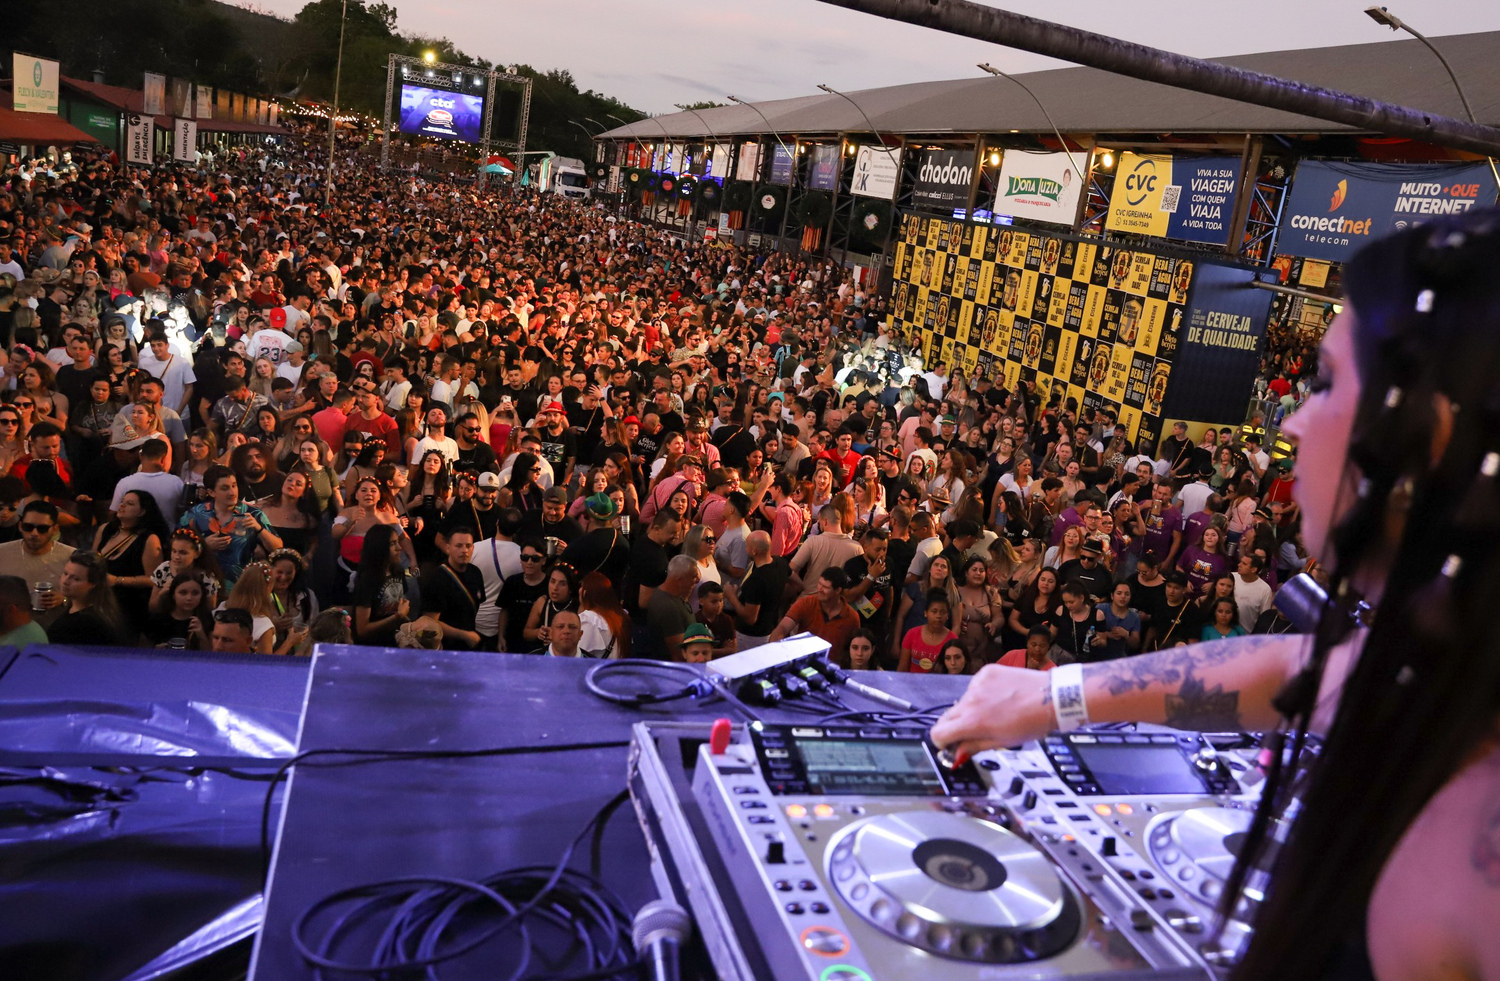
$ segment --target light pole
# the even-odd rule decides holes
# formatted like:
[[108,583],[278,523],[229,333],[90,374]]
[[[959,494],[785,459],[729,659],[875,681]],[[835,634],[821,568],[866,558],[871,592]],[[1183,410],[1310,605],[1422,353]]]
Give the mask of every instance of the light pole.
[[[1372,6],[1365,9],[1365,13],[1379,25],[1388,27],[1393,31],[1404,31],[1418,40],[1432,52],[1443,66],[1450,78],[1457,93],[1469,121],[1477,125],[1477,121],[1459,79],[1447,60],[1441,52],[1429,39],[1382,6]],[[1497,185],[1500,189],[1500,171],[1497,167],[1494,156],[1486,156]]]
[[325,182],[325,210],[330,207],[334,164],[336,123],[338,114],[341,76],[342,58],[347,17],[348,0],[343,0],[341,11],[340,36],[336,65],[335,88],[332,109],[329,120],[329,149]]
[[1047,120],[1059,142],[1062,151],[1068,154],[1070,161],[1081,179],[1087,179],[1087,174],[1074,158],[1051,115],[1039,98],[1027,85],[1018,78],[992,66],[987,63],[981,63],[976,66],[981,70],[993,76],[1006,78],[1017,85],[1030,96]]
[[871,132],[880,143],[881,148],[889,156],[894,152],[892,148],[886,147],[879,134],[878,130],[859,104],[848,95],[825,84],[818,84],[817,88],[826,93],[836,95],[844,99],[854,106],[869,127]]
[[783,150],[795,161],[795,155],[761,110],[754,104],[733,95],[727,95],[729,99],[737,104],[750,108],[762,119]]

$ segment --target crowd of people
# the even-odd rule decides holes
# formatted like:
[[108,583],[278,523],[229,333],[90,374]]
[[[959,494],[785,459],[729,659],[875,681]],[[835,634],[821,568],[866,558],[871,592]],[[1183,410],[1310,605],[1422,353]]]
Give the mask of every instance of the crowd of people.
[[884,301],[831,262],[785,253],[690,243],[596,207],[510,187],[484,189],[377,170],[348,152],[327,208],[317,139],[224,153],[214,170],[125,168],[106,155],[7,173],[0,188],[0,338],[0,643],[108,643],[289,654],[326,642],[703,662],[807,630],[830,641],[836,661],[855,669],[972,673],[987,662],[1044,668],[1287,627],[1270,606],[1276,584],[1305,567],[1291,460],[1272,461],[1255,437],[1228,426],[1191,439],[1181,425],[1157,446],[1134,444],[1113,413],[923,363],[888,326]]

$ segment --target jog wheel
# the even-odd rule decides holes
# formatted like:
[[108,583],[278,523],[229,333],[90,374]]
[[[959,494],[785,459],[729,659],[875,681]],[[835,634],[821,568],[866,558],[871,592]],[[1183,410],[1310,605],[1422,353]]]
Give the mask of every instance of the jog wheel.
[[1251,811],[1212,806],[1205,806],[1158,818],[1147,833],[1151,860],[1184,892],[1209,905],[1217,902],[1238,856],[1253,817]]
[[828,878],[847,905],[871,925],[899,941],[947,958],[984,963],[1024,962],[1053,956],[1071,945],[1080,927],[1079,904],[1046,856],[1024,840],[990,820],[934,811],[914,811],[868,818],[848,826],[831,841],[826,860]]

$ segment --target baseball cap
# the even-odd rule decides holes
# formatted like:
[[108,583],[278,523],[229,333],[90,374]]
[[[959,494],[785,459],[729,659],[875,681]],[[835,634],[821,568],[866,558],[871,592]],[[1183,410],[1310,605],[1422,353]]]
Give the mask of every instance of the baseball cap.
[[274,307],[269,314],[269,324],[275,329],[279,330],[285,327],[287,322],[287,315],[284,307]]
[[557,502],[565,504],[568,502],[567,492],[565,488],[558,486],[554,486],[543,493],[543,500],[549,502]]
[[488,489],[501,487],[501,482],[497,473],[490,471],[486,471],[478,475],[477,484],[478,487]]
[[705,624],[694,623],[687,626],[683,633],[681,644],[686,645],[692,643],[707,643],[711,645],[714,643],[714,637],[711,630]]
[[303,345],[299,342],[295,341],[291,341],[284,346],[284,350],[288,353],[295,353],[304,351]]
[[616,506],[612,498],[603,493],[597,493],[588,497],[585,502],[585,508],[590,516],[600,519],[607,519],[613,517],[616,512]]
[[639,425],[640,421],[638,417],[634,415],[628,415],[622,420],[622,424],[635,424]]

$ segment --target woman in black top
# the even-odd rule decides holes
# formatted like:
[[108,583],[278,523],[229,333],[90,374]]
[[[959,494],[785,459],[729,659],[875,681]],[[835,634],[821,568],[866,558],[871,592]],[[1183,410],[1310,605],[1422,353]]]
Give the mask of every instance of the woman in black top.
[[541,471],[538,459],[533,453],[523,452],[518,454],[513,464],[510,477],[502,491],[497,504],[502,507],[514,507],[522,511],[537,510],[541,505],[542,490],[535,480]]
[[207,631],[213,615],[201,574],[190,572],[177,575],[169,583],[166,594],[169,606],[165,612],[150,615],[142,632],[146,640],[158,646],[179,647],[183,649],[206,650],[212,647]]
[[93,548],[106,562],[108,571],[107,581],[124,616],[122,624],[131,634],[125,641],[133,641],[145,622],[152,586],[151,575],[162,561],[162,544],[170,535],[156,498],[146,491],[130,490],[122,495],[115,517],[99,528],[94,537]]
[[[98,552],[82,551],[69,556],[57,587],[69,604],[67,612],[57,619],[47,631],[49,641],[58,644],[112,644],[121,641],[121,615],[113,592],[108,585],[109,572],[106,560]],[[126,642],[133,643],[136,637],[133,633]]]
[[381,646],[394,646],[396,631],[409,619],[410,603],[406,595],[408,576],[402,565],[402,547],[397,525],[377,523],[366,532],[362,546],[361,560],[355,575],[353,589],[354,627],[355,638],[358,643]]

